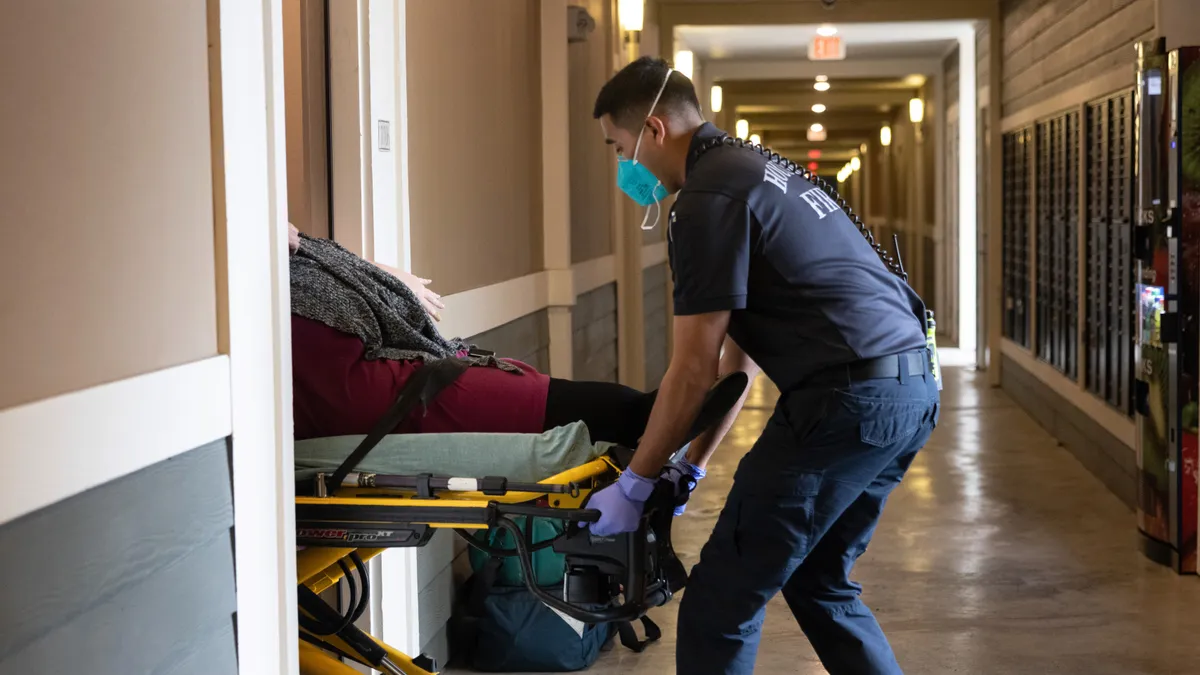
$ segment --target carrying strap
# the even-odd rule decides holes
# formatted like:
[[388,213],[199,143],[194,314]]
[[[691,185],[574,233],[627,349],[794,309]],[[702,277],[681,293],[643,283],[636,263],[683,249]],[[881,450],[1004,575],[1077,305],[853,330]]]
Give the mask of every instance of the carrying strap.
[[428,362],[412,374],[401,389],[397,399],[367,435],[342,463],[328,480],[327,491],[331,496],[341,487],[344,479],[386,435],[390,434],[408,416],[418,403],[426,406],[444,389],[451,384],[469,367],[467,363],[454,357]]
[[647,616],[641,616],[640,620],[646,635],[645,640],[639,640],[632,622],[619,622],[615,624],[621,642],[623,646],[637,653],[643,652],[650,643],[658,641],[661,637],[661,629]]

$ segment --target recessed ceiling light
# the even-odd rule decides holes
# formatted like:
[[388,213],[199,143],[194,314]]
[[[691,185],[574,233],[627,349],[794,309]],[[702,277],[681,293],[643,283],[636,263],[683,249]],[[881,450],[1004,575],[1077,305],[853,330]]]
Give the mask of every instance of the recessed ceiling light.
[[819,133],[824,129],[823,125],[819,123],[813,123],[810,128],[813,132]]
[[812,112],[819,114],[826,111],[826,105],[818,103],[812,106]]
[[828,76],[826,75],[817,75],[814,79],[818,82],[827,82],[828,80]]
[[914,87],[919,87],[924,85],[926,81],[925,76],[918,74],[906,76],[904,81],[907,86]]
[[830,82],[817,82],[813,85],[815,90],[821,92],[828,91],[830,88]]
[[838,31],[836,27],[830,24],[821,25],[817,30],[818,35],[829,37],[837,34]]

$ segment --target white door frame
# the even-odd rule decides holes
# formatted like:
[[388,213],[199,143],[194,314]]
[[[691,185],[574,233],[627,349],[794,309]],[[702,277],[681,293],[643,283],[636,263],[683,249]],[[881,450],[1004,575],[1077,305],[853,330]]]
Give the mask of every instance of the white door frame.
[[282,1],[274,0],[254,3],[241,0],[209,0],[211,102],[214,164],[214,213],[217,254],[219,347],[229,357],[229,389],[225,393],[231,408],[235,562],[237,589],[239,672],[249,675],[287,675],[298,672],[290,328],[283,52]]

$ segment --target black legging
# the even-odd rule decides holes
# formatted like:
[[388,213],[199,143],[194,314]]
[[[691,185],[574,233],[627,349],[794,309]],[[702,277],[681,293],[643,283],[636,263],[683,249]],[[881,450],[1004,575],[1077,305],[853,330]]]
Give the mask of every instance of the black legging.
[[593,442],[610,442],[629,448],[636,448],[639,440],[644,433],[658,390],[646,393],[618,383],[587,381],[575,381],[551,378],[548,393],[544,424],[544,431],[582,420],[587,426]]

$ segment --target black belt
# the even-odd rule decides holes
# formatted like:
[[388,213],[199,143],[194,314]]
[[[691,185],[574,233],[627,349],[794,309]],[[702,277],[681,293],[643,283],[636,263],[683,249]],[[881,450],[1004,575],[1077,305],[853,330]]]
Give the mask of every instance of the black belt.
[[866,380],[889,379],[900,379],[902,363],[908,377],[922,377],[931,373],[928,352],[925,349],[852,362],[844,365],[828,368],[815,374],[803,382],[802,386],[821,384],[841,384]]

